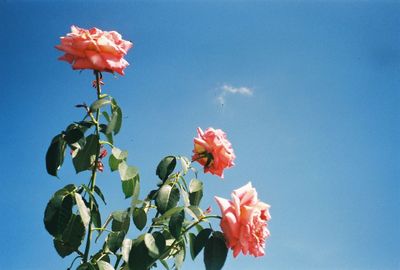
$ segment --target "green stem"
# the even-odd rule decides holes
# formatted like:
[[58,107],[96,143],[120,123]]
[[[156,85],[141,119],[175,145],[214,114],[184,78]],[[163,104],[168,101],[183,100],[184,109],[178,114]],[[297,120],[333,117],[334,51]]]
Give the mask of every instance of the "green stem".
[[[155,224],[153,221],[150,227],[147,232],[147,233],[151,233],[151,232],[153,229],[153,227]],[[157,209],[157,211],[154,218],[152,219],[156,219],[159,215],[160,213]]]
[[74,258],[69,268],[66,269],[68,270],[72,269],[72,267],[75,262],[80,256],[78,256]]
[[93,228],[90,230],[95,231],[103,231],[110,232],[110,233],[114,231],[103,228]]
[[[106,221],[102,227],[104,229],[108,226],[109,223],[112,219],[112,215],[109,215],[109,216]],[[96,236],[95,243],[97,242],[97,241],[100,237],[103,231],[104,232],[105,230],[100,230],[97,237]]]
[[[98,161],[100,153],[100,143],[99,143],[97,148],[95,162],[93,167],[90,181],[89,185],[90,191],[93,195],[94,194],[94,190],[96,183],[96,175],[98,163]],[[92,217],[90,217],[90,219],[88,227],[88,232],[84,254],[83,261],[84,263],[88,261],[89,252],[90,250],[90,246],[92,235]],[[101,80],[100,76],[100,72],[95,70],[94,72],[96,79],[96,83],[97,97],[98,101],[101,97],[100,98],[101,93],[100,80]],[[98,109],[96,110],[95,129],[95,133],[98,137],[99,136],[100,126],[99,127],[100,110]],[[93,196],[89,196],[90,213],[92,213],[94,204],[92,197]]]
[[106,144],[110,146],[112,148],[114,148],[114,145],[107,141],[104,141],[100,140],[99,143],[102,144]]
[[211,218],[222,219],[222,217],[218,215],[207,215],[206,217],[205,215],[203,219]]

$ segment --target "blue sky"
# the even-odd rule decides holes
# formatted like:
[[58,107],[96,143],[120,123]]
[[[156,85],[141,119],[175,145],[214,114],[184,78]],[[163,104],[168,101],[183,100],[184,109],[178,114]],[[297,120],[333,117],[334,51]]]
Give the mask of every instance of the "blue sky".
[[[203,207],[210,205],[218,212],[213,196],[229,197],[232,190],[251,181],[258,191],[261,199],[271,205],[270,237],[267,242],[266,256],[259,258],[240,256],[233,260],[231,253],[224,269],[399,269],[400,231],[400,90],[400,4],[394,1],[282,2],[201,1],[113,2],[1,1],[0,6],[1,60],[0,71],[1,91],[0,108],[2,154],[0,160],[3,186],[0,192],[2,211],[0,227],[0,269],[66,269],[72,258],[60,259],[52,247],[51,238],[44,229],[42,218],[47,201],[55,190],[69,183],[87,182],[87,175],[75,175],[67,160],[58,180],[46,175],[44,158],[50,139],[72,121],[81,119],[81,112],[72,106],[85,100],[89,104],[95,97],[90,85],[93,75],[88,71],[78,73],[56,58],[61,55],[54,47],[72,24],[86,28],[94,26],[106,30],[116,30],[135,44],[126,59],[131,63],[124,77],[105,75],[105,91],[118,99],[126,117],[116,144],[130,152],[129,163],[140,167],[143,190],[149,191],[156,183],[155,168],[161,157],[170,154],[190,156],[196,128],[212,126],[226,131],[237,155],[236,166],[226,171],[224,180],[201,174],[206,190]],[[127,207],[130,202],[123,200],[118,175],[105,172],[98,180],[109,202],[103,213]],[[226,86],[235,89],[243,87],[252,91],[252,95],[225,93],[223,106],[218,99]],[[203,269],[201,257],[193,263],[187,258],[184,269]]]

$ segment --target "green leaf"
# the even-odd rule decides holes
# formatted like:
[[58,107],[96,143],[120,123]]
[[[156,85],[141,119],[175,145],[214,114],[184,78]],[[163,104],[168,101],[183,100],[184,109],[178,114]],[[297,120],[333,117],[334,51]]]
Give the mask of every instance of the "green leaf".
[[[148,234],[145,234],[144,238],[147,249],[148,248],[150,256],[156,259],[164,252],[166,245],[165,239],[162,233],[158,232],[153,232],[151,235],[154,240],[155,248],[156,249],[150,249],[147,242],[146,241],[146,235]],[[148,238],[152,243],[151,237],[148,237]],[[159,256],[155,254],[158,252]],[[156,252],[153,251],[158,251]]]
[[156,173],[162,181],[165,181],[168,177],[174,170],[176,166],[176,157],[172,156],[168,156],[164,158],[163,158],[158,165],[156,171]]
[[190,205],[189,195],[186,191],[182,186],[183,185],[178,184],[179,186],[180,192],[183,202],[183,203],[185,207],[189,207]]
[[118,111],[116,111],[112,113],[111,119],[108,125],[107,124],[106,134],[112,134],[114,132],[115,135],[116,126],[118,125],[118,121],[120,118]]
[[[93,224],[95,227],[100,228],[102,225],[101,220],[101,216],[97,205],[95,203],[93,206],[93,210],[91,212],[91,216]],[[100,231],[97,232],[100,233]]]
[[111,101],[109,99],[105,98],[100,98],[102,99],[99,99],[92,103],[92,105],[90,107],[90,111],[93,112],[94,112],[104,106],[111,103]]
[[203,190],[203,184],[200,180],[196,179],[192,179],[189,185],[189,193],[193,193],[198,192]]
[[118,170],[118,168],[119,164],[123,161],[121,160],[116,159],[114,155],[110,155],[109,160],[109,166],[112,172]]
[[207,228],[199,232],[194,241],[193,250],[193,259],[197,258],[196,257],[201,251],[207,242],[212,231],[211,229]]
[[89,135],[86,139],[86,143],[83,149],[79,150],[77,154],[73,159],[73,164],[77,173],[90,169],[94,164],[96,157],[97,154],[99,150],[99,138],[97,135],[91,134],[93,135]]
[[48,174],[52,175],[57,177],[57,172],[61,167],[63,163],[65,154],[66,144],[65,140],[63,139],[61,134],[54,137],[47,151],[46,156],[46,167]]
[[70,246],[72,250],[77,250],[81,244],[84,238],[85,234],[85,229],[84,225],[80,216],[78,215],[73,214],[62,236],[62,240],[64,244]]
[[71,192],[72,188],[76,188],[72,185],[68,185],[55,193],[48,203],[45,210],[44,219],[45,228],[51,235],[55,237],[59,237],[64,231],[67,226],[70,219],[72,215],[73,199]]
[[132,218],[135,225],[139,230],[142,230],[146,225],[147,221],[147,217],[146,213],[143,208],[134,208],[132,215]]
[[114,135],[118,134],[118,133],[120,130],[122,123],[122,111],[120,107],[117,104],[115,100],[116,99],[112,99],[112,114],[107,128],[106,133],[109,133],[114,132]]
[[107,262],[101,260],[97,262],[97,267],[98,265],[99,270],[114,270],[113,266],[112,266]]
[[108,249],[115,254],[117,250],[121,247],[125,236],[125,232],[121,231],[117,231],[119,232],[110,232],[106,239],[106,244]]
[[156,244],[158,248],[158,249],[162,254],[165,250],[166,246],[166,241],[164,236],[161,232],[155,231],[157,232],[153,232],[152,234],[156,242]]
[[203,184],[200,180],[194,179],[192,179],[189,185],[189,196],[190,204],[194,206],[199,206],[201,200],[203,196]]
[[105,134],[106,138],[107,136],[107,141],[112,144],[114,144],[113,137],[114,136],[110,133],[111,134]]
[[197,224],[195,225],[195,229],[196,229],[198,233],[204,229],[203,226],[199,225],[201,224]]
[[177,239],[180,237],[183,223],[185,217],[184,210],[180,210],[182,211],[176,213],[171,216],[169,223],[169,230],[172,236],[173,236]]
[[149,253],[147,248],[144,242],[144,237],[142,234],[142,236],[132,242],[132,246],[130,251],[128,263],[129,267],[130,270],[148,270],[154,261],[154,259],[147,253]]
[[122,257],[125,262],[128,262],[129,258],[129,254],[132,246],[133,241],[130,239],[124,239],[121,248],[121,253]]
[[125,198],[128,198],[133,196],[136,200],[138,198],[140,190],[140,184],[139,175],[137,174],[134,178],[123,181],[122,182],[122,188],[125,195]]
[[149,255],[153,258],[157,258],[160,254],[160,252],[156,244],[156,242],[152,234],[148,233],[147,232],[144,236],[144,242],[149,252]]
[[78,126],[74,126],[73,128],[69,129],[67,127],[66,133],[65,131],[64,139],[66,142],[66,143],[70,145],[75,143],[77,142],[84,137],[84,134]]
[[107,139],[107,141],[111,143],[112,145],[113,143],[113,137],[112,133],[106,133],[107,131],[107,125],[103,124],[101,124],[99,125],[100,129],[99,131],[105,135]]
[[124,181],[132,179],[138,174],[138,170],[137,168],[132,166],[128,166],[126,162],[123,162],[119,164],[118,168],[120,175],[122,181]]
[[[90,188],[84,184],[83,185],[82,183],[81,188],[83,188],[89,196],[93,201],[96,206],[98,206],[98,205],[97,201],[95,197],[92,193]],[[84,199],[83,198],[85,205],[86,203],[86,207],[89,207],[90,206],[88,202]],[[81,194],[81,192],[82,191],[78,190],[78,193]]]
[[84,133],[94,125],[95,125],[93,121],[81,121],[79,122],[75,122],[75,124],[77,124],[83,133]]
[[99,187],[96,185],[94,188],[95,193],[101,198],[104,203],[105,205],[106,203],[106,202],[103,194]]
[[118,148],[114,147],[112,149],[112,156],[113,154],[115,158],[119,160],[126,160],[127,156],[128,158],[128,153],[127,151],[123,151]]
[[228,249],[226,245],[225,240],[221,235],[223,234],[216,232],[218,233],[213,233],[213,234],[207,241],[205,246],[204,255],[204,261],[206,269],[207,270],[218,270],[222,269],[226,259],[228,251]]
[[106,112],[108,111],[102,111],[102,115],[103,115],[107,122],[110,122],[110,117],[108,113]]
[[190,233],[188,234],[189,242],[190,252],[192,260],[194,260],[196,256],[194,250],[194,242],[195,244],[196,235],[194,233]]
[[120,107],[117,104],[115,99],[112,100],[113,107],[112,105],[112,109],[113,117],[116,113],[116,118],[117,118],[114,129],[114,133],[115,135],[118,134],[121,128],[122,124],[122,111]]
[[82,221],[79,215],[75,215],[73,214],[64,232],[61,237],[54,239],[54,246],[58,254],[63,258],[69,255],[78,249],[81,244],[83,239],[85,235],[85,229]]
[[73,184],[69,184],[63,187],[63,188],[59,190],[54,193],[54,196],[58,196],[63,195],[63,196],[70,195],[77,190],[77,187]]
[[189,215],[193,217],[196,220],[198,220],[203,217],[203,213],[202,208],[201,210],[198,206],[190,205],[190,206],[185,208],[185,209]]
[[157,195],[156,200],[156,204],[158,211],[162,214],[163,214],[168,210],[176,206],[179,200],[179,189],[175,187],[173,189],[171,186],[167,185],[163,185],[160,189]]
[[112,222],[112,231],[122,231],[126,233],[128,232],[130,225],[130,219],[128,210],[124,210],[126,211],[114,211],[112,214],[113,221]]
[[82,149],[86,142],[86,138],[85,140],[84,134],[88,128],[92,125],[92,123],[86,122],[82,121],[84,122],[74,123],[72,124],[67,127],[65,132],[64,133],[64,138],[67,143],[70,147],[70,148],[74,150],[77,149]]
[[180,156],[179,158],[181,162],[182,170],[183,174],[185,175],[188,171],[189,170],[191,161],[186,157],[184,156]]
[[84,225],[85,225],[86,229],[90,221],[90,211],[83,200],[82,196],[78,193],[74,193],[75,197],[76,204]]
[[54,247],[59,255],[60,256],[63,258],[73,253],[75,251],[69,245],[65,243],[62,240],[54,239],[53,240]]

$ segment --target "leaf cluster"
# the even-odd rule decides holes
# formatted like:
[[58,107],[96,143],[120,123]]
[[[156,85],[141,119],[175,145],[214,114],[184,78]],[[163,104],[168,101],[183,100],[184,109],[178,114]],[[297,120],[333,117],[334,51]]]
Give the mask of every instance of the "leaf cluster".
[[[222,233],[213,230],[209,219],[214,217],[203,211],[200,206],[203,195],[203,183],[197,177],[197,171],[192,167],[189,159],[182,156],[166,156],[159,162],[155,173],[158,178],[155,189],[151,190],[144,198],[140,199],[140,177],[138,168],[127,163],[128,152],[114,146],[114,136],[119,133],[122,123],[122,111],[114,98],[100,93],[98,88],[98,99],[89,106],[83,104],[76,107],[85,109],[85,118],[81,121],[72,123],[63,131],[52,139],[46,154],[46,170],[51,175],[57,177],[64,162],[66,150],[70,150],[73,165],[77,174],[86,171],[91,171],[89,184],[69,184],[56,191],[47,204],[44,215],[44,226],[52,237],[56,252],[63,258],[76,252],[79,263],[76,269],[83,270],[110,270],[114,269],[133,270],[145,270],[161,265],[167,269],[180,269],[189,252],[193,261],[203,250],[205,269],[210,270],[217,270],[223,267],[228,250]],[[105,196],[96,182],[97,173],[102,157],[100,152],[103,147],[108,147],[110,151],[108,166],[112,172],[118,171],[121,182],[122,193],[126,199],[130,199],[130,205],[125,209],[111,212],[103,222],[98,200],[106,203]],[[101,249],[92,255],[90,249],[92,242],[104,239]],[[185,178],[191,171],[195,175],[188,184]],[[97,232],[96,238],[92,239],[93,232]],[[202,223],[206,224],[210,228],[203,228]],[[177,168],[179,161],[181,166]]]

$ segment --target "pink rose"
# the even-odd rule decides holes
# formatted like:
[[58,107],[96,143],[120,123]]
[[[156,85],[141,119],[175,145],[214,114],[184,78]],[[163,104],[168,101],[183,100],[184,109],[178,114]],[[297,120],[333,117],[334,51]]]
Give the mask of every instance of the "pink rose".
[[226,138],[226,134],[220,129],[214,129],[210,127],[204,133],[201,128],[197,128],[198,137],[194,139],[194,148],[193,152],[192,161],[196,161],[200,163],[204,168],[205,173],[209,172],[213,174],[217,175],[223,178],[223,170],[226,168],[232,167],[234,164],[235,155],[231,146],[231,144]]
[[66,61],[71,64],[73,69],[90,69],[99,71],[114,72],[124,75],[124,69],[130,64],[123,58],[127,53],[127,51],[134,45],[130,42],[122,39],[120,34],[114,31],[103,31],[96,28],[92,28],[88,30],[80,28],[75,26],[71,26],[71,32],[64,37],[61,37],[61,44],[56,46],[56,48],[66,53],[58,59],[61,60]]
[[231,195],[232,197],[232,201],[218,197],[215,198],[222,212],[222,217],[220,225],[224,234],[227,244],[227,246],[233,250],[233,256],[235,257],[241,252],[245,255],[250,254],[256,257],[264,255],[265,241],[270,234],[266,223],[271,217],[269,213],[269,205],[260,201],[257,197],[256,189],[252,187],[250,182],[242,187],[233,191]]

